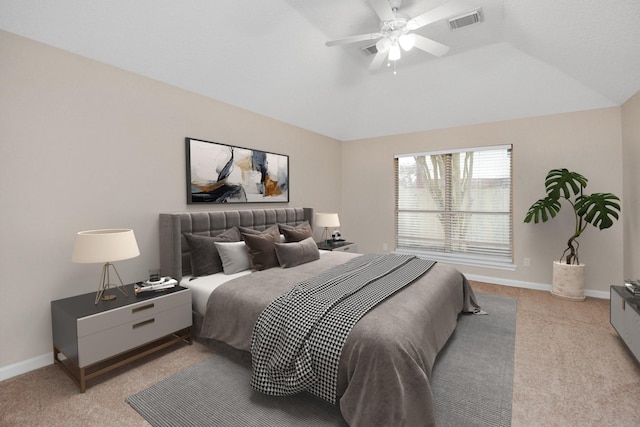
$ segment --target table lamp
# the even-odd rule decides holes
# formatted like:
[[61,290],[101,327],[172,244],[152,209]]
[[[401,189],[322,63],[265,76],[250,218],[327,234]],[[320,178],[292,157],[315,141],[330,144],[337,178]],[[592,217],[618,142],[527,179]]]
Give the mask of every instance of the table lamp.
[[328,229],[331,227],[339,227],[340,225],[339,218],[337,213],[317,213],[315,216],[315,225],[319,227],[325,227],[322,236],[322,241],[326,243],[330,243],[333,239],[329,239],[329,234]]
[[[115,299],[116,295],[108,292],[110,287],[116,287],[127,297],[128,293],[115,267],[111,262],[133,258],[139,256],[140,254],[133,230],[129,229],[103,229],[101,230],[91,230],[78,232],[76,238],[75,244],[72,256],[72,261],[78,263],[104,263],[99,284],[98,291],[96,295],[95,304],[100,300],[106,301]],[[112,267],[118,278],[120,285],[111,284],[110,277],[110,269]]]

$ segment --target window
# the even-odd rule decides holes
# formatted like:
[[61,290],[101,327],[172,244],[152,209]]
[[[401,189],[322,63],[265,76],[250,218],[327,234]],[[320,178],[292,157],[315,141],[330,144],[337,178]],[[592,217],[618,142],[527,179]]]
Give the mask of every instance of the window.
[[433,259],[465,264],[509,269],[513,269],[512,220],[512,185],[511,146],[495,146],[460,150],[395,155],[396,197],[396,251],[424,256]]

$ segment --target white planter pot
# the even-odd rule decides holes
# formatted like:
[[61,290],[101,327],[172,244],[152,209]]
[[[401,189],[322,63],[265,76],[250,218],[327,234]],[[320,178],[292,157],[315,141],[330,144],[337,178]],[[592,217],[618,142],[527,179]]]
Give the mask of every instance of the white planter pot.
[[585,265],[583,264],[575,265],[563,263],[554,260],[553,265],[552,295],[564,299],[574,301],[584,301],[584,277]]

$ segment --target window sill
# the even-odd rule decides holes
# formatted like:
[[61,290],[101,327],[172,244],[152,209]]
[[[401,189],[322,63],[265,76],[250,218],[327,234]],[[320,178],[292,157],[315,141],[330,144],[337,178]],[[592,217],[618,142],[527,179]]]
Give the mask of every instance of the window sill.
[[399,254],[405,254],[414,255],[424,259],[434,260],[440,262],[478,267],[514,271],[516,270],[517,266],[510,261],[492,258],[488,258],[456,255],[457,254],[448,254],[436,252],[419,251],[399,248],[392,253]]

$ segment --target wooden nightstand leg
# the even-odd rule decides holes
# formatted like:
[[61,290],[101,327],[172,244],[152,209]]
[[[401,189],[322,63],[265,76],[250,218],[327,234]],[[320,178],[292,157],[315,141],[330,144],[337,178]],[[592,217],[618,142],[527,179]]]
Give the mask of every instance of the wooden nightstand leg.
[[84,393],[86,389],[85,370],[86,369],[78,367],[80,374],[79,378],[73,373],[71,369],[67,364],[71,364],[75,365],[71,360],[67,358],[66,362],[60,359],[58,355],[63,354],[54,344],[53,348],[53,352],[54,364],[59,366],[76,384],[80,388],[80,392]]
[[86,389],[86,379],[85,368],[80,368],[79,388],[81,393],[84,393]]

